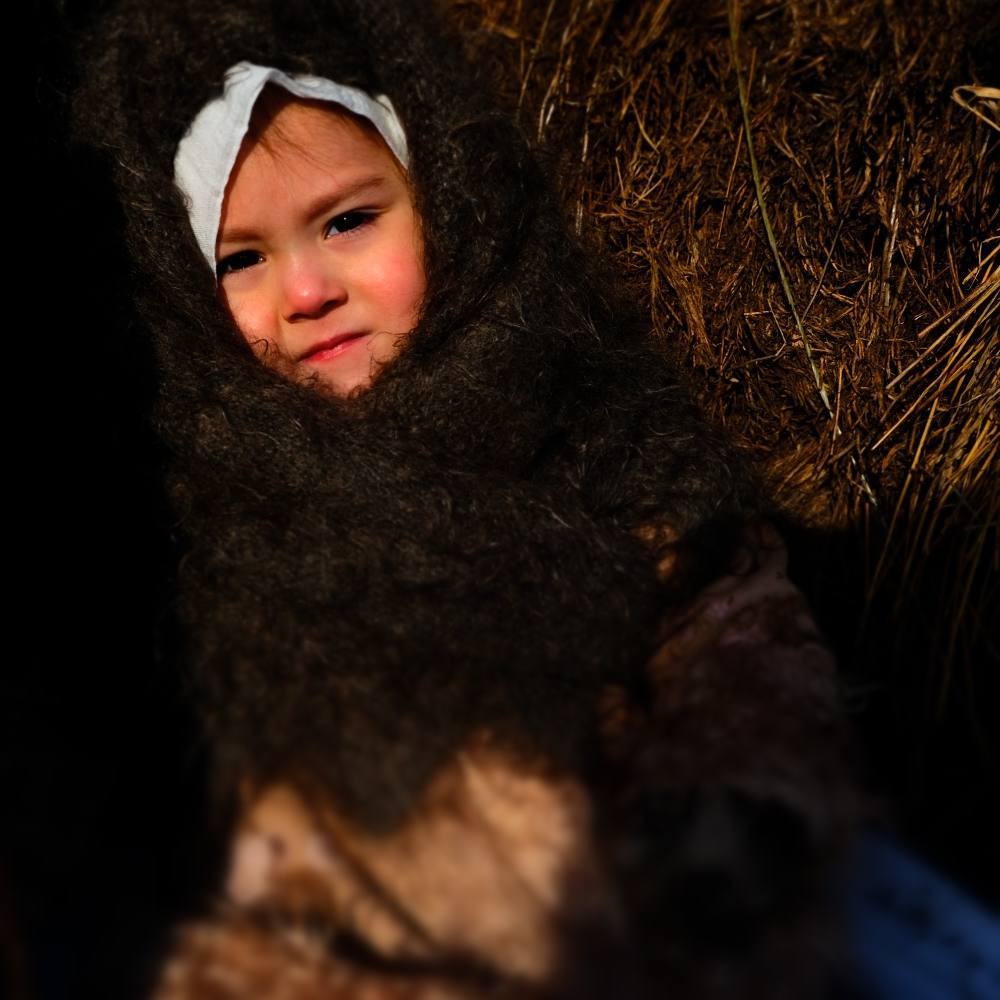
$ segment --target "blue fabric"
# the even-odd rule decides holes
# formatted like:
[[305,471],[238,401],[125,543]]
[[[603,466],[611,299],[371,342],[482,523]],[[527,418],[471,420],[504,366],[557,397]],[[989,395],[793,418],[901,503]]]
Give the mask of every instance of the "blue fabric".
[[856,994],[868,1000],[1000,1000],[1000,919],[889,837],[869,832],[860,838],[842,885],[843,904],[856,965]]

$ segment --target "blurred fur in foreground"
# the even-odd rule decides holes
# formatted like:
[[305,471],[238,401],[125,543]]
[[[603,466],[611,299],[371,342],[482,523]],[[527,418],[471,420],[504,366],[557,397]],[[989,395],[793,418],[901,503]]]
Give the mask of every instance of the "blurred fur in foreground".
[[772,530],[764,528],[741,552],[739,566],[664,620],[662,645],[647,666],[648,695],[638,701],[613,684],[600,696],[600,755],[590,773],[567,774],[543,760],[520,757],[482,732],[436,775],[411,815],[390,834],[372,835],[336,811],[320,789],[248,788],[232,844],[226,901],[211,919],[182,928],[157,993],[157,1000],[250,996],[295,1000],[311,997],[655,997],[824,997],[847,966],[823,880],[848,841],[859,807],[845,767],[846,745],[833,688],[833,663],[800,596],[784,575],[784,549]]

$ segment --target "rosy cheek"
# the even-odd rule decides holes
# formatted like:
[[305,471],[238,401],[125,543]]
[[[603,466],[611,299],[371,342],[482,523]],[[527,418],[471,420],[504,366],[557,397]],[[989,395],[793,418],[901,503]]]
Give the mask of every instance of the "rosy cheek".
[[259,331],[261,325],[259,316],[251,303],[245,301],[238,296],[231,296],[222,291],[221,296],[223,305],[237,327],[249,344],[261,339]]
[[391,304],[391,309],[400,322],[410,326],[415,322],[417,307],[425,289],[425,278],[420,260],[408,247],[389,254],[383,259],[376,292],[387,305]]
[[219,294],[219,300],[224,310],[238,327],[242,330],[244,321],[238,300],[229,294],[224,287],[220,287]]

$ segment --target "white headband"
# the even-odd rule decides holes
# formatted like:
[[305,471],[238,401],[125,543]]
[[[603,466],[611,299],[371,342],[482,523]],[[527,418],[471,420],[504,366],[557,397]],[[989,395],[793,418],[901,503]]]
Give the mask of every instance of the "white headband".
[[200,248],[214,275],[216,266],[215,247],[226,185],[243,141],[257,97],[268,82],[276,83],[300,98],[335,102],[372,122],[404,168],[408,168],[408,152],[405,132],[387,95],[372,96],[357,88],[339,84],[324,78],[297,74],[290,76],[276,69],[241,61],[226,71],[223,96],[208,102],[198,114],[179,143],[174,162],[174,180],[185,197],[191,224]]

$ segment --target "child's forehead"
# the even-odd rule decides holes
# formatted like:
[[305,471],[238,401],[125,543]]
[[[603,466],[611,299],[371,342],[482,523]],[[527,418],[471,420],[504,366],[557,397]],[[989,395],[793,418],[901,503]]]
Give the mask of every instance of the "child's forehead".
[[297,96],[270,82],[263,89],[254,103],[247,128],[247,136],[257,136],[276,128],[281,129],[291,127],[309,128],[317,122],[323,122],[342,129],[360,131],[382,137],[378,129],[370,119],[353,111],[335,101],[308,99]]
[[250,148],[261,145],[274,154],[286,157],[310,156],[321,158],[347,154],[357,159],[387,161],[401,166],[380,132],[371,121],[335,103],[303,100],[284,93],[275,97],[266,94],[266,87],[252,115],[241,149],[241,157]]
[[253,204],[255,200],[272,197],[275,190],[306,184],[329,194],[335,190],[353,191],[361,178],[366,179],[365,193],[374,194],[377,180],[379,191],[392,191],[399,180],[408,188],[409,180],[405,171],[377,130],[369,123],[335,105],[324,106],[309,102],[283,100],[280,107],[267,109],[248,132],[229,177],[223,207],[224,217],[231,212],[235,197],[239,204]]

